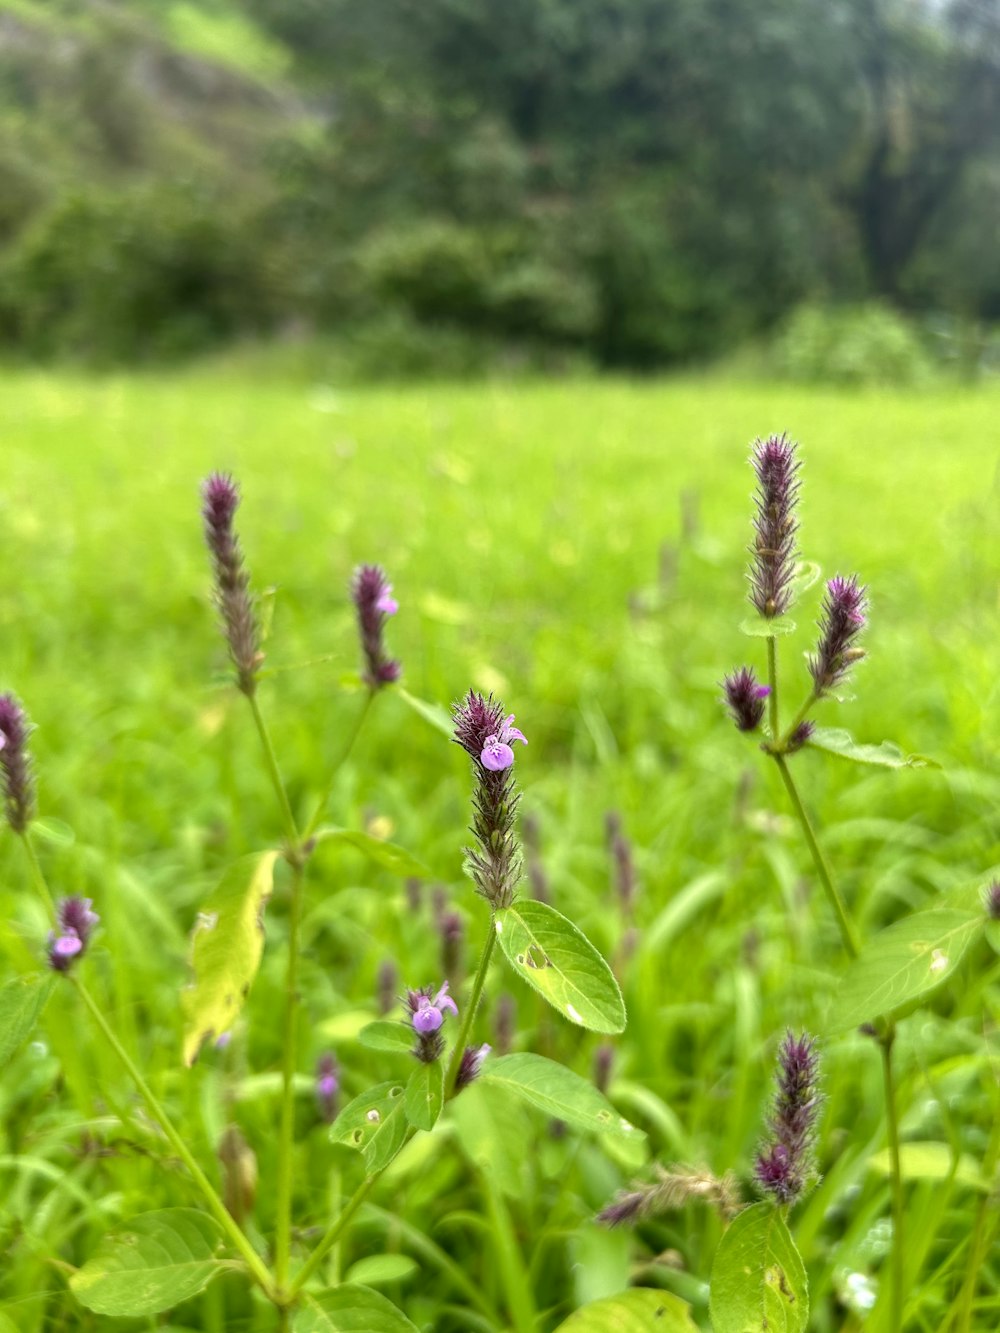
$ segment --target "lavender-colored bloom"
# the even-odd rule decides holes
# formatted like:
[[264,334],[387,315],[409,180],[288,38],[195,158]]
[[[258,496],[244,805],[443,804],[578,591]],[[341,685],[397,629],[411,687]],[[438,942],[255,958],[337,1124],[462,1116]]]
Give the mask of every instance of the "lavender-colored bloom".
[[809,669],[814,681],[816,694],[821,696],[842,681],[853,664],[865,655],[863,650],[855,646],[855,641],[865,627],[868,601],[866,588],[859,584],[856,574],[846,578],[837,576],[828,582],[819,624],[820,636],[815,653],[809,660]]
[[455,1088],[456,1092],[460,1091],[480,1075],[484,1063],[492,1048],[489,1044],[485,1043],[477,1047],[466,1047],[463,1052],[456,1078]]
[[8,693],[0,696],[0,771],[2,771],[6,818],[13,832],[23,834],[33,814],[34,802],[34,788],[27,742],[32,729],[22,706],[13,694]]
[[238,688],[250,697],[255,691],[257,673],[264,657],[260,647],[260,632],[249,587],[249,578],[239,540],[234,528],[234,516],[240,502],[239,490],[231,475],[215,472],[202,485],[203,515],[206,541],[212,557],[215,582],[215,598],[232,660],[236,670]]
[[68,971],[74,960],[82,956],[86,949],[94,929],[99,922],[99,915],[92,910],[92,900],[74,896],[61,900],[57,909],[58,930],[50,932],[47,948],[48,961],[53,970],[64,973]]
[[738,729],[745,732],[750,732],[757,729],[765,713],[765,700],[770,693],[770,687],[759,683],[752,668],[744,666],[726,676],[723,682],[725,701]]
[[1000,880],[994,880],[990,885],[986,891],[985,898],[985,906],[988,916],[993,920],[1000,920]]
[[351,596],[356,609],[362,650],[365,662],[364,679],[371,689],[375,690],[400,678],[401,664],[387,655],[383,639],[385,618],[398,612],[398,603],[392,596],[392,588],[382,568],[377,565],[361,565],[356,569],[351,582]]
[[426,1063],[431,1063],[439,1058],[445,1046],[440,1033],[446,1012],[458,1015],[457,1006],[448,993],[449,984],[446,979],[435,994],[430,987],[407,991],[405,999],[411,1015],[411,1024],[418,1040],[414,1052],[417,1058]]
[[317,1062],[315,1088],[318,1107],[324,1123],[331,1124],[336,1119],[339,1089],[339,1067],[333,1053],[327,1052],[320,1056]]
[[813,1172],[813,1151],[817,1116],[822,1099],[818,1089],[818,1060],[814,1040],[804,1034],[797,1038],[788,1031],[779,1051],[776,1094],[768,1119],[769,1140],[758,1153],[755,1165],[755,1176],[761,1187],[783,1205],[794,1204],[802,1194]]
[[473,799],[473,819],[471,830],[478,846],[466,849],[466,866],[480,894],[496,909],[509,907],[514,900],[522,869],[521,851],[514,831],[516,811],[520,797],[515,788],[512,763],[499,763],[499,750],[510,750],[510,741],[524,738],[511,726],[513,715],[506,715],[501,701],[470,691],[465,700],[454,706],[455,731],[453,738],[472,758],[476,783]]
[[809,740],[815,730],[815,724],[809,720],[804,720],[794,730],[788,739],[786,750],[789,754],[801,749]]
[[800,466],[796,456],[797,445],[783,436],[754,441],[750,461],[757,477],[756,510],[753,520],[755,539],[749,549],[751,560],[748,575],[750,586],[749,599],[763,617],[772,618],[782,615],[790,606],[791,586],[797,553],[795,537],[798,525],[795,512],[800,486],[797,476]]

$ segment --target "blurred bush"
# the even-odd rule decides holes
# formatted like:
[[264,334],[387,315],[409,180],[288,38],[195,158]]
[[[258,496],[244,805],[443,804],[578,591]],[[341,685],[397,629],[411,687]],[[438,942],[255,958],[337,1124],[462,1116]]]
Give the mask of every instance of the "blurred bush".
[[852,306],[828,307],[809,305],[798,308],[786,322],[771,347],[770,368],[781,377],[800,381],[845,384],[887,384],[904,385],[925,383],[934,377],[936,368],[925,339],[918,328],[904,316],[880,304],[870,303]]

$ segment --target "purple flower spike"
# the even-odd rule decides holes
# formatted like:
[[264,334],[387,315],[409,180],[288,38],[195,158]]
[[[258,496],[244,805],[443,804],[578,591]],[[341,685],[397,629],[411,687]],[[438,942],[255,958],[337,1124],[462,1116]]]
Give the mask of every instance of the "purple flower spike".
[[511,747],[513,742],[528,743],[522,732],[512,725],[515,715],[511,714],[503,720],[497,733],[491,734],[486,737],[480,758],[482,765],[492,772],[498,772],[508,768],[514,763],[514,753]]
[[759,1151],[755,1165],[755,1176],[761,1187],[783,1205],[791,1205],[800,1198],[814,1174],[813,1156],[816,1122],[822,1098],[818,1090],[818,1061],[814,1040],[804,1034],[797,1039],[788,1031],[779,1051],[776,1094],[768,1120],[769,1142]]
[[819,624],[820,636],[815,653],[809,658],[809,670],[813,677],[817,697],[825,694],[844,679],[853,663],[864,657],[864,651],[855,646],[855,641],[865,626],[868,601],[866,588],[859,584],[856,574],[849,578],[835,577],[828,582]]
[[484,1062],[493,1048],[485,1043],[477,1047],[466,1047],[463,1052],[456,1079],[455,1088],[457,1093],[480,1076]]
[[239,490],[231,475],[217,472],[211,474],[202,485],[203,515],[206,541],[212,558],[215,587],[215,598],[232,661],[235,667],[239,689],[250,697],[256,689],[256,676],[264,657],[260,649],[260,632],[249,587],[249,575],[246,569],[239,540],[234,528],[234,517],[240,502]]
[[458,1016],[458,1007],[448,993],[449,983],[445,980],[435,995],[429,987],[408,991],[405,999],[411,1015],[411,1024],[417,1037],[417,1045],[414,1052],[418,1059],[430,1063],[438,1059],[443,1051],[443,1041],[439,1034],[446,1012]]
[[401,674],[401,663],[388,657],[383,640],[385,618],[397,614],[399,607],[383,569],[377,565],[360,565],[355,572],[351,584],[351,596],[356,608],[362,650],[365,661],[364,679],[372,690],[376,690],[399,679]]
[[481,895],[496,909],[510,906],[514,899],[522,870],[521,852],[514,829],[519,796],[514,784],[512,742],[528,742],[513,724],[514,714],[506,714],[501,701],[470,691],[464,700],[453,707],[455,726],[453,739],[466,750],[472,760],[475,782],[471,831],[478,845],[466,848],[466,867]]
[[800,486],[798,475],[800,464],[796,457],[797,445],[783,435],[755,441],[750,461],[757,478],[756,511],[753,522],[756,537],[749,549],[751,560],[749,570],[750,600],[763,617],[772,618],[782,615],[789,607],[791,600],[791,586],[797,554],[795,536],[798,526],[795,512]]
[[765,710],[765,700],[771,692],[769,686],[758,683],[752,668],[742,667],[726,677],[723,682],[726,703],[739,730],[749,732],[756,730],[764,716]]
[[23,834],[32,816],[34,807],[34,786],[27,743],[32,728],[20,703],[12,693],[0,695],[0,770],[2,774],[6,817],[12,831]]
[[94,929],[100,920],[98,914],[92,911],[92,900],[78,897],[70,897],[61,901],[57,907],[58,931],[50,932],[47,951],[49,965],[57,972],[67,972],[74,960],[84,953]]
[[330,1124],[336,1119],[339,1090],[339,1067],[333,1053],[327,1052],[319,1058],[316,1068],[316,1097],[321,1117],[326,1124]]
[[815,724],[809,720],[805,720],[797,726],[788,739],[787,746],[787,753],[791,754],[802,748],[808,741],[815,731]]

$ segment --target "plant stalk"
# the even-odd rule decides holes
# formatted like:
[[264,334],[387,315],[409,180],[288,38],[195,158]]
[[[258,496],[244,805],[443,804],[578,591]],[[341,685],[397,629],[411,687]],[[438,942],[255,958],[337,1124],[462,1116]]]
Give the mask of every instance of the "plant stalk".
[[770,634],[766,639],[767,653],[769,693],[768,699],[769,707],[769,715],[772,743],[777,744],[779,737],[779,719],[776,636]]
[[289,935],[284,1004],[282,1089],[278,1151],[279,1155],[276,1212],[275,1278],[280,1293],[287,1284],[291,1243],[295,1100],[294,1082],[296,1069],[297,1043],[299,938],[301,918],[303,866],[298,860],[293,866],[289,905]]
[[296,823],[280,773],[271,739],[255,694],[247,696],[263,751],[266,765],[281,812],[290,851],[295,857],[301,853],[300,839]]
[[326,810],[337,774],[350,755],[364,724],[376,692],[374,689],[369,688],[366,693],[364,704],[358,714],[347,741],[332,767],[324,792],[302,836],[303,844],[315,833]]
[[359,1209],[383,1173],[379,1171],[364,1180],[338,1215],[331,1224],[303,1266],[292,1280],[285,1294],[285,1301],[290,1304],[315,1272],[330,1249],[336,1242]]
[[495,914],[491,912],[487,936],[480,959],[472,990],[451,1056],[445,1079],[445,1095],[446,1099],[454,1095],[456,1083],[462,1058],[482,994],[496,938],[496,923]]
[[23,843],[29,864],[31,875],[36,888],[49,910],[54,922],[58,916],[55,902],[37,857],[28,829],[26,827],[20,835]]
[[904,1250],[903,1235],[905,1204],[900,1161],[900,1144],[892,1061],[892,1050],[895,1038],[895,1028],[891,1025],[880,1039],[884,1080],[884,1090],[890,1157],[893,1225],[891,1257],[890,1291],[891,1333],[901,1333],[903,1324],[904,1286]]

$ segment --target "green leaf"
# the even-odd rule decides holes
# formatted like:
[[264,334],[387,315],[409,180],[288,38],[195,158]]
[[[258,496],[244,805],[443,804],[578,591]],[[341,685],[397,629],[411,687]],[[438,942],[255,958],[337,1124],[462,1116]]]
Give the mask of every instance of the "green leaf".
[[407,1119],[415,1129],[429,1130],[433,1128],[441,1112],[444,1098],[444,1075],[440,1060],[428,1063],[421,1062],[411,1075],[406,1088],[404,1103]]
[[6,1064],[30,1035],[39,1019],[53,991],[57,978],[50,973],[38,972],[16,977],[0,986],[0,1069]]
[[846,729],[817,727],[812,733],[807,743],[809,747],[820,749],[844,759],[861,764],[885,767],[893,769],[931,767],[941,767],[937,762],[925,756],[907,754],[892,742],[885,741],[877,745],[857,743]]
[[46,816],[31,821],[31,830],[32,834],[53,845],[63,847],[71,846],[75,841],[75,832],[71,826],[63,821],[55,818]]
[[1000,955],[1000,921],[991,919],[987,919],[985,929],[985,936],[987,941],[993,950]]
[[292,1333],[419,1333],[418,1329],[400,1310],[381,1294],[363,1285],[345,1284],[332,1290],[314,1295],[307,1292],[302,1299],[302,1306],[293,1314]]
[[795,564],[793,576],[789,584],[790,601],[789,605],[794,605],[804,593],[813,587],[819,580],[822,573],[821,566],[815,562],[806,561]]
[[479,1081],[483,1085],[501,1086],[552,1117],[593,1133],[604,1133],[636,1139],[644,1138],[643,1133],[621,1116],[593,1084],[556,1062],[534,1053],[515,1053],[488,1060]]
[[[949,1146],[940,1142],[910,1142],[900,1145],[900,1172],[903,1180],[951,1181],[986,1194],[990,1192],[990,1183],[983,1175],[978,1163],[970,1154],[962,1154],[957,1160]],[[886,1149],[873,1154],[869,1161],[869,1168],[886,1177],[892,1174],[890,1151]]]
[[368,1049],[397,1053],[410,1053],[414,1044],[414,1035],[410,1026],[400,1021],[378,1020],[363,1027],[358,1034],[358,1042]]
[[331,1141],[353,1148],[362,1154],[367,1174],[374,1174],[388,1165],[404,1145],[407,1135],[407,1121],[404,1109],[404,1087],[397,1082],[383,1082],[351,1101],[341,1112],[331,1127],[330,1134]]
[[402,700],[416,713],[446,738],[451,739],[454,732],[454,722],[447,710],[439,705],[424,701],[412,695],[402,687],[397,687],[396,694]]
[[399,876],[425,879],[430,878],[430,872],[426,866],[398,845],[372,837],[359,831],[328,827],[322,827],[314,835],[317,842],[324,841],[352,847],[381,868]]
[[710,1289],[710,1310],[714,1333],[804,1333],[808,1326],[809,1306],[807,1278],[804,1266],[781,1215],[771,1203],[763,1202],[745,1209],[734,1220],[719,1243],[712,1269]]
[[419,1266],[410,1256],[399,1254],[368,1255],[354,1263],[348,1271],[345,1278],[345,1282],[373,1286],[406,1280],[419,1271]]
[[608,965],[582,932],[570,921],[546,903],[526,899],[496,913],[495,926],[502,950],[515,971],[563,1015],[584,1028],[606,1034],[617,1034],[624,1030],[626,1023],[625,1005],[617,982]]
[[796,622],[783,618],[777,618],[769,619],[757,616],[745,618],[740,624],[739,628],[741,632],[748,636],[756,638],[766,638],[791,634],[796,630]]
[[848,968],[842,980],[834,1002],[835,1030],[848,1029],[885,1015],[900,1017],[945,982],[958,966],[969,944],[983,926],[982,918],[960,910],[936,908],[914,914],[895,923],[871,939]]
[[556,1333],[697,1333],[697,1327],[692,1318],[689,1306],[677,1296],[661,1290],[633,1288],[618,1295],[601,1299],[577,1311],[557,1327]]
[[97,1313],[118,1316],[143,1316],[167,1310],[199,1293],[225,1265],[215,1257],[221,1234],[217,1224],[203,1212],[186,1208],[172,1208],[142,1214],[125,1224],[125,1229],[104,1238],[91,1258],[70,1278],[70,1287],[82,1305]]
[[231,1029],[259,968],[264,942],[263,909],[272,891],[275,864],[280,853],[273,849],[242,859],[229,868],[199,916],[192,935],[191,962],[195,981],[182,994],[185,1022],[183,1060],[190,1067],[204,1042]]

